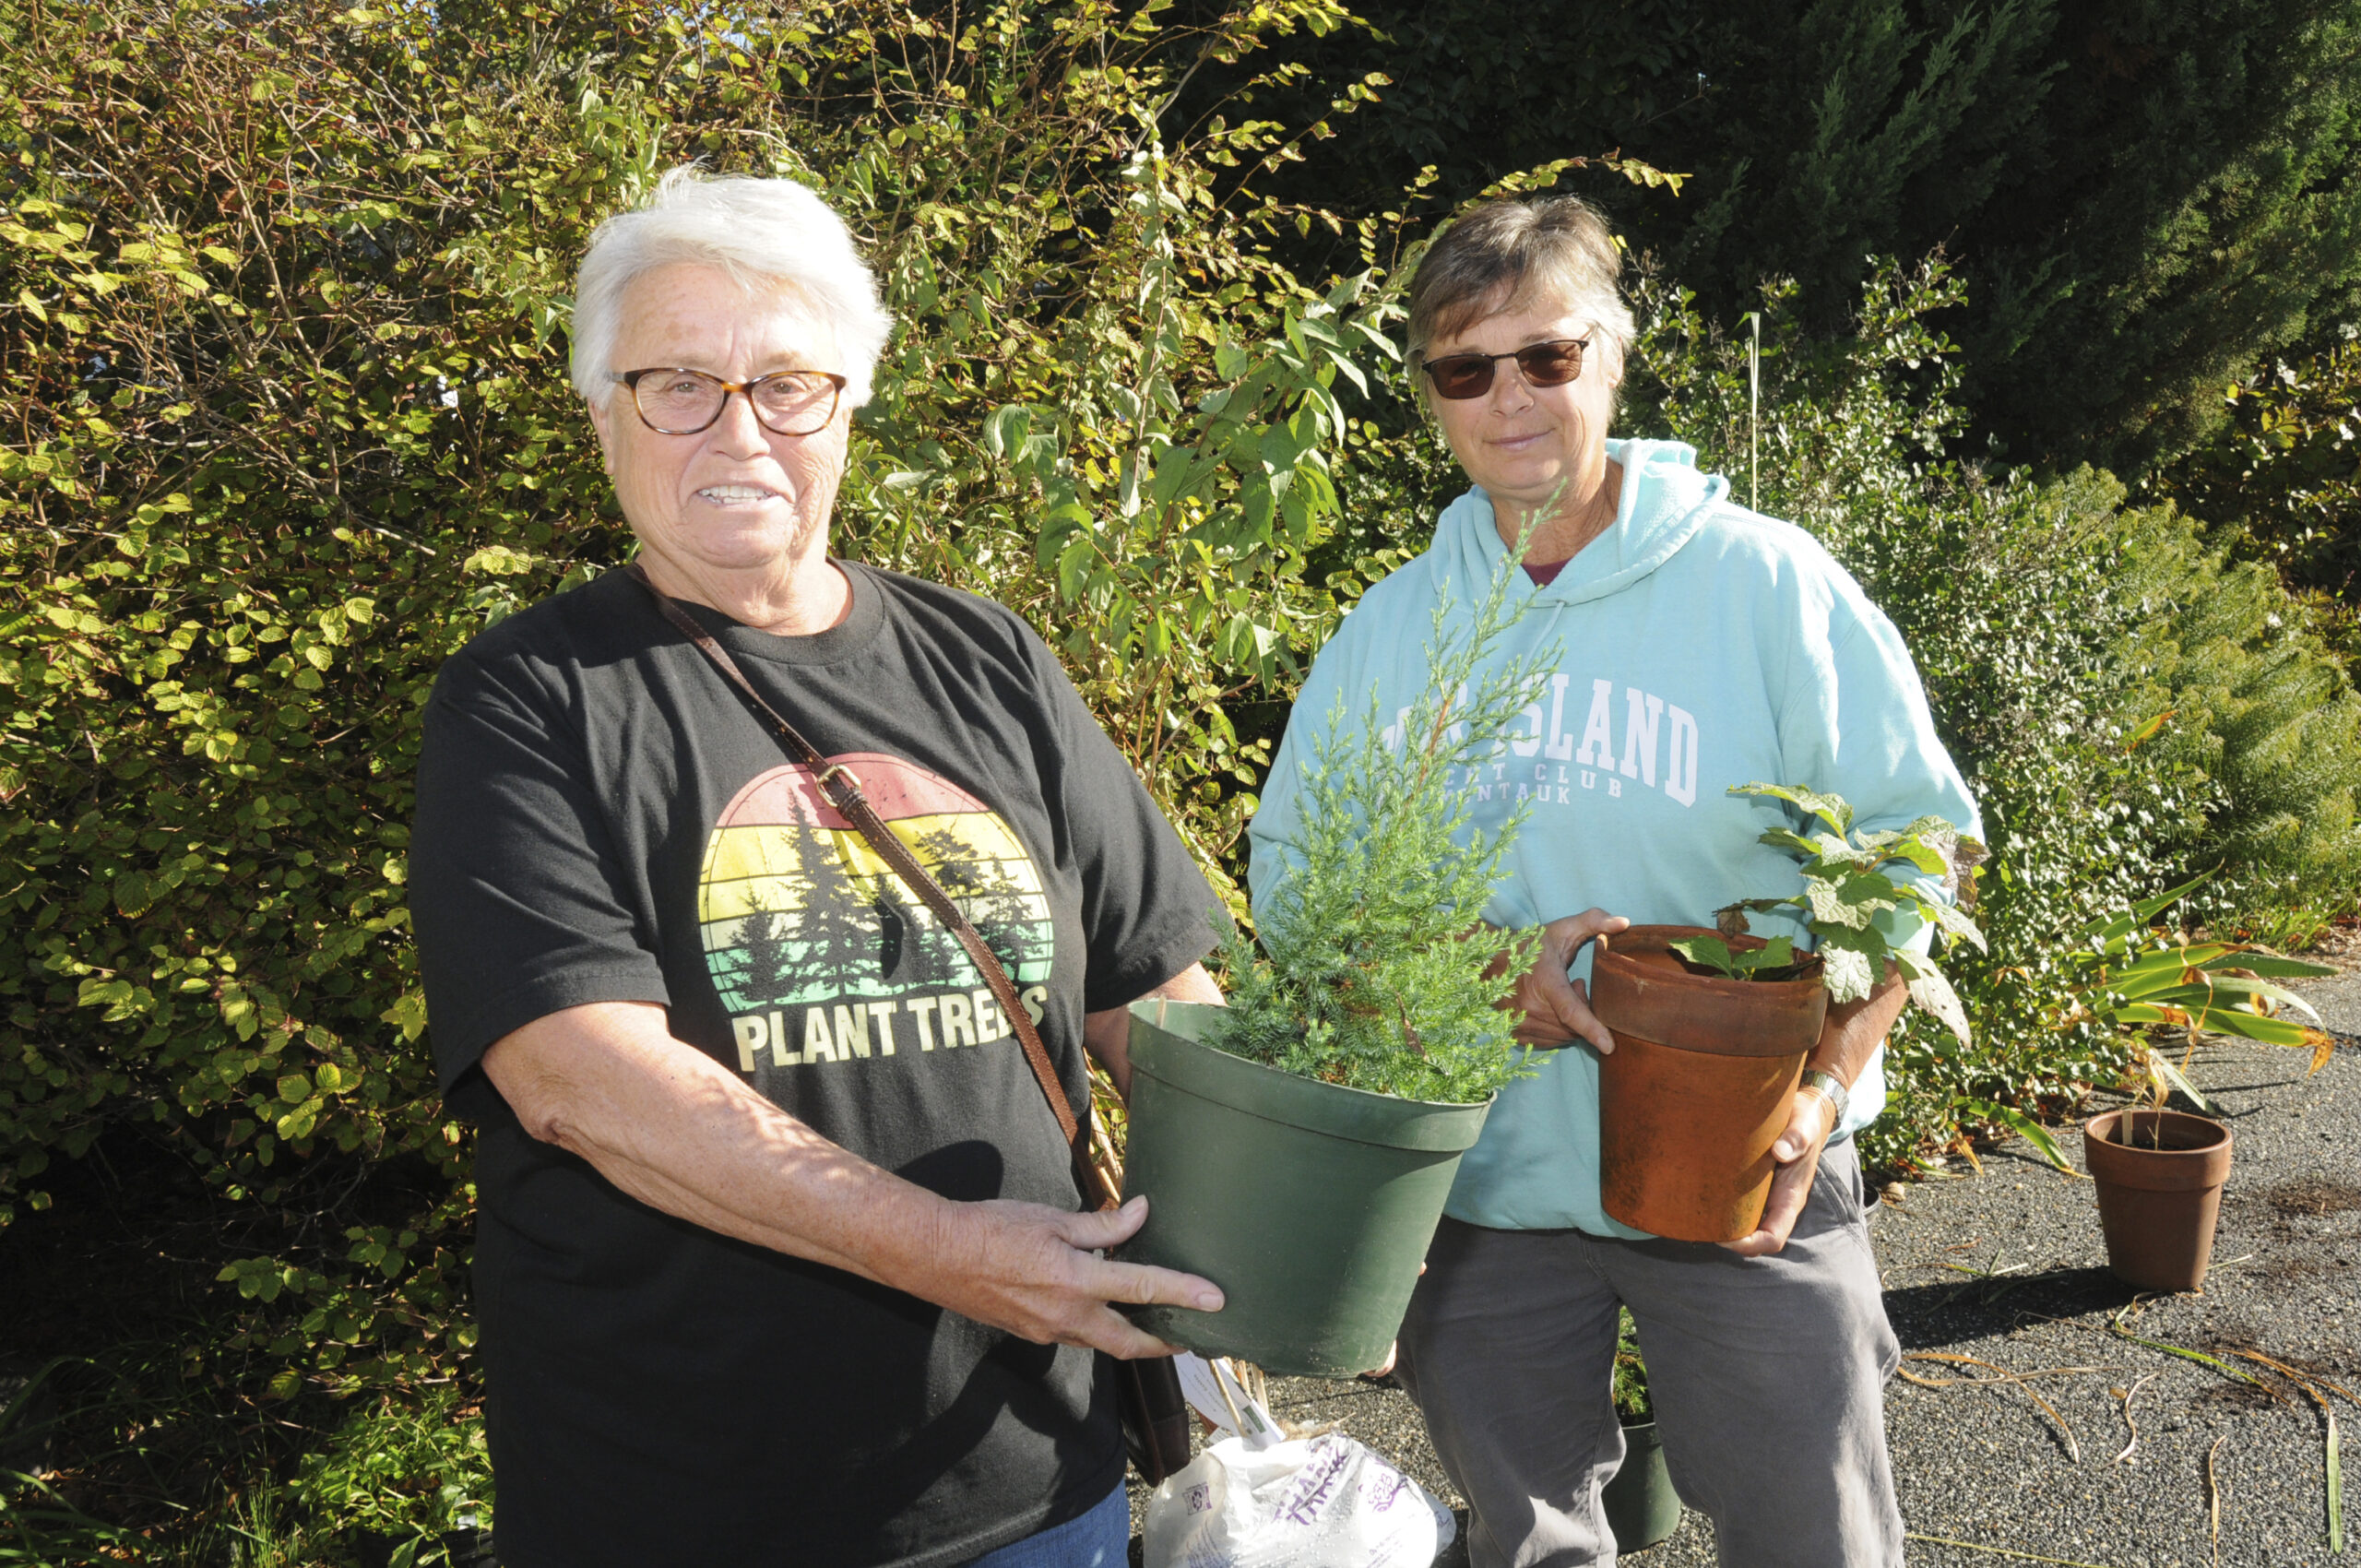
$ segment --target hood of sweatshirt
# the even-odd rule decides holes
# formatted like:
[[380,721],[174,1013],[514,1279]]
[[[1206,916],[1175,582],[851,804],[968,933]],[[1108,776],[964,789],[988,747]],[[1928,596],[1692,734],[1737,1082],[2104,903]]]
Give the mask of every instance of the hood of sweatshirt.
[[[1679,441],[1608,440],[1607,456],[1625,470],[1617,516],[1609,528],[1580,550],[1552,582],[1533,588],[1536,602],[1572,605],[1608,597],[1643,579],[1687,544],[1730,490],[1726,479],[1697,470],[1694,448]],[[1489,496],[1477,487],[1454,500],[1440,517],[1432,547],[1443,579],[1472,585],[1487,583],[1505,552]]]

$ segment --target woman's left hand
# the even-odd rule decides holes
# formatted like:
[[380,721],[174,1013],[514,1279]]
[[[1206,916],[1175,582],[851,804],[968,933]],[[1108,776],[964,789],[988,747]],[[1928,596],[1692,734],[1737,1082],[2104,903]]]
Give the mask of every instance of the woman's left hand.
[[1559,1049],[1583,1040],[1604,1055],[1614,1051],[1613,1035],[1591,1009],[1585,986],[1568,973],[1582,947],[1602,934],[1612,936],[1630,928],[1630,920],[1596,908],[1548,922],[1541,928],[1540,950],[1534,964],[1518,980],[1516,990],[1503,1006],[1524,1016],[1513,1035],[1520,1044],[1537,1049]]
[[1836,1123],[1834,1104],[1816,1089],[1799,1087],[1793,1096],[1787,1127],[1774,1143],[1772,1152],[1777,1166],[1759,1228],[1745,1237],[1720,1244],[1742,1255],[1756,1257],[1783,1250],[1809,1196],[1821,1153]]

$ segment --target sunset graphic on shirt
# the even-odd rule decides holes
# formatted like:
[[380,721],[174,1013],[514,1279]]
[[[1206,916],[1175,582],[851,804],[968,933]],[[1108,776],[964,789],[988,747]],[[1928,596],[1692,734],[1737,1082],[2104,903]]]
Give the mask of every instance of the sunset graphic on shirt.
[[[948,993],[960,1004],[957,1017],[994,1018],[974,965],[959,944],[823,796],[811,769],[790,764],[753,778],[726,807],[713,833],[700,874],[699,918],[709,972],[739,1030],[741,1055],[751,1071],[757,1052],[775,1049],[780,1065],[843,1035],[843,1051],[821,1060],[893,1053],[896,1041],[930,1050],[955,1042],[950,1009],[928,1013],[924,1032],[893,1003],[919,992]],[[1021,991],[1049,978],[1055,949],[1050,908],[1036,866],[1004,820],[962,789],[908,762],[873,753],[831,758],[857,775],[873,809],[975,925]],[[1004,1024],[982,1038],[1006,1038]]]

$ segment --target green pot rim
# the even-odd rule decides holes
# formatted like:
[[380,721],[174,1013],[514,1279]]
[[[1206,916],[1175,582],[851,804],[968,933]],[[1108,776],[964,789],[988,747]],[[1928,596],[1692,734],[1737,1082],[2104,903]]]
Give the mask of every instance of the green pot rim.
[[1423,1101],[1331,1084],[1289,1074],[1203,1044],[1187,1027],[1201,1027],[1218,1006],[1151,998],[1133,1003],[1132,1068],[1173,1088],[1261,1120],[1382,1147],[1443,1153],[1461,1153],[1475,1143],[1496,1096],[1476,1103]]

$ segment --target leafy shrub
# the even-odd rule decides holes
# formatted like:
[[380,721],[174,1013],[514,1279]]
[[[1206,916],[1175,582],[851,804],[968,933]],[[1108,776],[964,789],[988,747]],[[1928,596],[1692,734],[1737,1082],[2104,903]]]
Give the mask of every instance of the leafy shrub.
[[2361,337],[2348,325],[2341,340],[2318,355],[2283,359],[2226,387],[2227,422],[2206,441],[2147,481],[2143,493],[2172,501],[2208,525],[2237,557],[2268,561],[2295,588],[2331,597],[2341,606],[2340,632],[2349,663],[2361,650],[2355,630],[2361,616]]
[[2355,790],[2361,789],[2361,702],[2343,663],[2315,632],[2315,612],[2289,596],[2268,564],[2228,562],[2226,549],[2210,543],[2195,522],[2166,506],[2118,516],[2118,581],[2146,613],[2118,654],[2119,666],[2140,683],[2144,706],[2173,716],[2152,744],[2214,781],[2222,801],[2185,862],[2186,870],[2215,873],[2191,901],[2213,923],[2258,932],[2272,941],[2304,941],[2361,897],[2361,821],[2355,821]]
[[347,1532],[393,1538],[395,1550],[421,1565],[443,1559],[437,1537],[488,1522],[492,1495],[492,1479],[481,1415],[467,1408],[463,1394],[445,1384],[401,1400],[383,1396],[359,1401],[322,1450],[304,1457],[286,1499],[308,1518]]
[[1944,457],[1959,426],[1957,351],[1927,319],[1957,303],[1956,283],[1931,265],[1878,271],[1849,336],[1811,340],[1787,315],[1785,286],[1765,290],[1760,420],[1750,415],[1746,344],[1699,319],[1690,295],[1658,284],[1647,289],[1623,424],[1687,438],[1746,495],[1759,451],[1761,508],[1809,527],[1842,558],[1903,632],[1921,671],[1939,726],[1982,806],[1991,851],[1976,916],[1993,943],[1989,956],[1961,954],[1956,979],[1978,1035],[1968,1053],[1915,1013],[1896,1031],[1890,1066],[1894,1109],[1864,1140],[1872,1157],[1898,1162],[1990,1106],[2063,1109],[2130,1068],[2131,1047],[2055,1006],[2069,980],[2058,961],[2093,916],[2203,871],[2218,871],[2204,914],[2285,934],[2361,894],[2351,862],[2351,783],[2361,772],[2349,695],[2298,606],[2262,572],[2224,566],[2170,511],[2122,511],[2122,487],[2088,469],[2047,486],[1984,473]]
[[467,1136],[434,1094],[402,897],[418,708],[441,661],[491,620],[622,560],[629,544],[564,371],[564,291],[589,226],[684,158],[813,178],[865,234],[904,331],[856,433],[837,548],[993,594],[1034,618],[1210,865],[1221,865],[1265,753],[1230,724],[1227,703],[1275,694],[1335,617],[1336,572],[1305,564],[1334,529],[1337,389],[1382,352],[1387,299],[1350,279],[1311,293],[1258,255],[1254,236],[1283,221],[1240,177],[1290,152],[1278,126],[1216,122],[1159,147],[1159,99],[1192,58],[1242,58],[1274,30],[1335,25],[1326,0],[1289,0],[1183,29],[1096,0],[984,11],[955,33],[882,0],[697,26],[655,0],[349,9],[338,3],[103,0],[65,10],[0,8],[0,101],[22,139],[0,183],[0,1218],[52,1202],[43,1170],[105,1138],[155,1144],[256,1219],[224,1233],[208,1348],[260,1360],[254,1396],[291,1401],[309,1388],[414,1391],[469,1372]]

